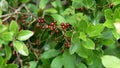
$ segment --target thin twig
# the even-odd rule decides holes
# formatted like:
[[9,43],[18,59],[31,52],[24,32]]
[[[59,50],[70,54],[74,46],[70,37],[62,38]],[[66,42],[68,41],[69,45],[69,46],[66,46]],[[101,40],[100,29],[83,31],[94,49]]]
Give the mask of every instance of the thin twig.
[[12,13],[7,14],[3,15],[0,16],[0,18],[6,17],[2,20],[5,21],[11,17],[11,16],[15,14],[19,14],[21,9],[23,8],[25,4],[22,4],[21,6]]

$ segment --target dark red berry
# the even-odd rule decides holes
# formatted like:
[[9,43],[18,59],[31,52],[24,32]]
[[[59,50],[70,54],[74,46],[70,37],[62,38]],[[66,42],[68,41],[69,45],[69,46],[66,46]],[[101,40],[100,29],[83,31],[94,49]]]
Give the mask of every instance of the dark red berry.
[[40,22],[43,23],[44,23],[44,19],[41,19]]
[[57,28],[55,26],[51,26],[50,30],[55,30]]
[[65,24],[63,23],[59,24],[62,26],[65,26]]
[[61,26],[63,30],[64,29],[67,28],[65,26]]
[[70,26],[70,24],[68,23],[66,23],[66,26]]
[[42,20],[38,20],[39,24],[41,21]]
[[45,29],[45,26],[42,26],[42,29]]
[[66,48],[70,48],[70,46],[69,42],[65,42],[64,44]]
[[51,27],[49,24],[48,26],[49,30]]
[[56,24],[53,22],[49,25],[54,26]]

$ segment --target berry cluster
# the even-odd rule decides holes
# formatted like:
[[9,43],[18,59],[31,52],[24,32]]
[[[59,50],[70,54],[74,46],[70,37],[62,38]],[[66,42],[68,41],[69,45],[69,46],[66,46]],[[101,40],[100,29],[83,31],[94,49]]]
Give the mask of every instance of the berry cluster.
[[70,24],[68,23],[62,23],[60,24],[62,29],[66,29],[70,27]]
[[[46,29],[52,33],[49,34],[55,33],[53,32],[58,33],[60,32],[60,29],[58,28],[56,23],[58,23],[56,21],[49,23],[49,24],[45,22],[44,17],[41,17],[38,21],[38,23],[36,25],[37,28],[41,28],[42,30]],[[69,27],[70,29],[70,24],[68,23],[61,23],[60,25],[62,30],[61,31],[66,31]],[[63,42],[65,43],[63,43],[66,48],[70,48],[70,40],[68,39],[67,38],[64,34],[63,36],[65,37],[62,39],[66,39],[67,40]],[[59,42],[57,38],[55,37],[54,41],[57,43]],[[38,42],[40,41],[36,40],[35,44],[39,45],[37,44],[40,44]],[[61,32],[61,34],[57,34],[59,35],[63,34]]]
[[36,25],[37,28],[48,29],[51,31],[55,31],[57,34],[59,31],[57,27],[56,22],[57,21],[52,22],[49,24],[45,23],[44,18],[45,17],[41,17],[38,21],[38,23]]
[[64,45],[66,48],[70,48],[70,42],[65,42]]
[[44,23],[44,17],[42,17],[37,21],[40,23]]

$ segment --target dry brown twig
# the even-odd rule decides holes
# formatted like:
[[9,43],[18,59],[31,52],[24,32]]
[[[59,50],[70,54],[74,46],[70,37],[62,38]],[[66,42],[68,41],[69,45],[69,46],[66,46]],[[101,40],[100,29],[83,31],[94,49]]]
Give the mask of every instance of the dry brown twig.
[[[13,13],[5,14],[5,15],[1,15],[0,18],[4,18],[3,21],[5,21],[10,18],[12,15],[21,13],[20,11],[21,11],[21,9],[25,6],[25,4],[22,4],[20,7],[14,11]],[[4,17],[5,17],[5,18]]]

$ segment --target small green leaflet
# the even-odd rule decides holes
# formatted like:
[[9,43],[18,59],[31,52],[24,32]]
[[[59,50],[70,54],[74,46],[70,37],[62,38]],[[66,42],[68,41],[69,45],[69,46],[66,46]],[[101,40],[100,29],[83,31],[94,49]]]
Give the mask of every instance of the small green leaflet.
[[13,34],[17,34],[19,30],[19,26],[18,26],[17,22],[16,22],[12,20],[10,24],[10,31],[13,32],[15,33]]
[[16,50],[21,54],[25,56],[28,56],[29,52],[28,53],[28,49],[24,43],[20,41],[13,41],[13,45]]
[[103,55],[105,56],[101,57],[102,61],[102,64],[107,68],[120,68],[120,59],[114,56],[110,55]]
[[18,35],[17,39],[21,41],[24,41],[30,38],[34,33],[32,31],[28,30],[21,30],[18,34]]

